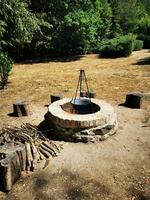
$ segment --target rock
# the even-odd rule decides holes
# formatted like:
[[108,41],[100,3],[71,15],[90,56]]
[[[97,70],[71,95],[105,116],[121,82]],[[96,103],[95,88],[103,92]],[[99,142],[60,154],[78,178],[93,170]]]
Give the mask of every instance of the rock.
[[106,140],[109,136],[107,133],[106,135],[102,135],[100,139],[100,141],[102,141]]
[[81,135],[92,135],[92,136],[96,134],[94,132],[87,129],[80,132]]
[[81,136],[81,141],[84,142],[95,142],[95,137],[91,136]]

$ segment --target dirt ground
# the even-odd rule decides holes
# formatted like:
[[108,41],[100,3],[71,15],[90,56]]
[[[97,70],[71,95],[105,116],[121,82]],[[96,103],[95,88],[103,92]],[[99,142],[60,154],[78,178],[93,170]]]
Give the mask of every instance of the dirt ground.
[[[134,52],[129,58],[105,59],[100,58],[96,55],[89,55],[80,57],[64,59],[54,59],[48,62],[33,64],[15,64],[12,72],[9,78],[10,82],[7,89],[0,91],[0,119],[4,124],[15,125],[19,126],[23,122],[29,122],[37,125],[42,121],[47,110],[45,105],[49,104],[50,98],[50,94],[62,92],[67,97],[72,97],[75,90],[79,69],[85,69],[91,87],[96,93],[97,98],[105,100],[114,106],[118,116],[119,125],[119,129],[116,134],[105,141],[93,144],[72,143],[62,142],[64,147],[62,153],[56,158],[52,160],[47,168],[42,170],[43,162],[37,171],[32,174],[25,175],[15,184],[13,188],[8,194],[0,193],[0,199],[20,200],[24,199],[41,200],[43,199],[48,200],[82,200],[135,200],[150,199],[149,189],[150,181],[150,98],[146,96],[143,100],[143,104],[142,109],[130,109],[117,105],[123,103],[127,93],[131,91],[140,91],[146,93],[150,93],[150,62],[148,62],[150,55],[147,49],[138,52]],[[12,111],[12,103],[20,99],[28,101],[30,113],[28,117],[17,118],[8,116]],[[145,197],[148,193],[149,197]]]

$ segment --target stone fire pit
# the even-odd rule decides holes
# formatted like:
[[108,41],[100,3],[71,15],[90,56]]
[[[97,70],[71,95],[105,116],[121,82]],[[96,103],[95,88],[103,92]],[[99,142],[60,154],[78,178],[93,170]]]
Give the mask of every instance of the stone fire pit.
[[71,99],[67,98],[63,99],[55,102],[50,105],[48,111],[46,118],[46,120],[53,124],[57,133],[59,137],[67,141],[74,141],[78,142],[79,141],[86,142],[91,141],[93,142],[97,140],[104,140],[115,133],[118,127],[117,118],[116,114],[113,107],[107,103],[101,100],[95,99],[91,99],[91,107],[86,111],[88,112],[81,113],[77,110],[74,109],[71,103],[70,104]]

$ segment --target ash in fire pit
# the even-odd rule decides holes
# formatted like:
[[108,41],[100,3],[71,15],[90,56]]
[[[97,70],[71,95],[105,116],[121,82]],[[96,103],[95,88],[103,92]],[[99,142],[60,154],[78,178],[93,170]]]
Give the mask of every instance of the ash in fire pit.
[[[113,107],[107,103],[103,101],[96,99],[89,98],[88,93],[89,95],[89,90],[84,70],[80,70],[80,74],[78,82],[76,91],[74,97],[71,99],[67,98],[57,101],[53,103],[49,106],[49,110],[45,118],[47,122],[52,123],[55,130],[54,132],[58,135],[59,139],[61,138],[67,141],[79,141],[86,142],[91,141],[93,142],[97,140],[103,140],[115,133],[118,127],[117,118],[116,114]],[[87,91],[85,93],[88,95],[85,97],[81,97],[81,91],[83,94],[82,88],[82,84],[84,80]]]

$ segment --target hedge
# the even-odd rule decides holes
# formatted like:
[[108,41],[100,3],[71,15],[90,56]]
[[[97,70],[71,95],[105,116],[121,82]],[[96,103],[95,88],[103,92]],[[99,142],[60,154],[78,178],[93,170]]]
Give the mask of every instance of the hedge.
[[108,57],[112,58],[121,57],[125,57],[129,56],[132,52],[133,45],[131,44],[133,44],[131,40],[127,40],[120,38],[113,38],[115,39],[111,39],[104,42],[100,48],[100,55],[103,57]]
[[137,51],[143,49],[143,41],[141,40],[135,40],[132,45],[132,49],[133,51]]

